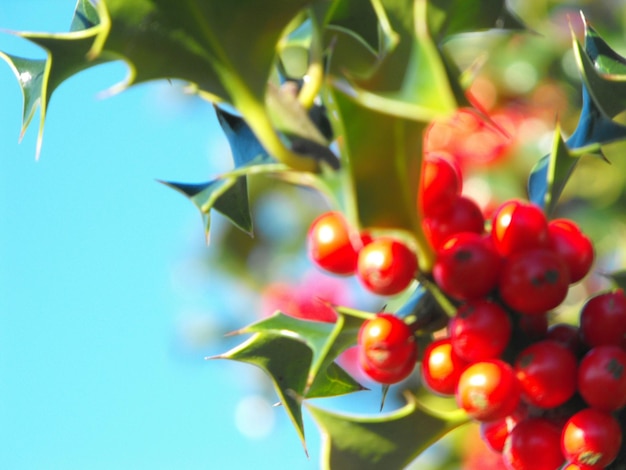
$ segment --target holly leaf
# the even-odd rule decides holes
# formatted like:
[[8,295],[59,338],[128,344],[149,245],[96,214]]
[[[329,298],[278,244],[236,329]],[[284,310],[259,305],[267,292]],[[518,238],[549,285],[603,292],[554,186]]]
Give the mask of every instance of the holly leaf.
[[433,35],[440,43],[455,34],[493,29],[522,30],[527,29],[521,19],[509,8],[504,0],[481,0],[469,2],[464,0],[430,0],[428,14],[430,27]]
[[[303,399],[335,396],[363,390],[365,389],[333,361],[340,348],[324,353],[325,345],[331,341],[336,325],[293,318],[278,312],[270,317],[255,323],[234,333],[239,334],[254,333],[249,339],[226,353],[213,358],[234,360],[251,364],[261,368],[272,380],[280,401],[285,408],[304,445],[304,429],[301,410]],[[352,342],[356,337],[356,333],[351,331]]]
[[611,273],[603,274],[603,276],[611,280],[616,287],[626,290],[626,270],[620,270]]
[[580,157],[585,154],[589,154],[604,158],[601,148],[602,145],[626,139],[626,127],[616,122],[612,118],[626,109],[626,101],[620,97],[626,92],[626,75],[618,76],[606,76],[603,72],[614,71],[626,71],[626,59],[622,58],[605,43],[586,22],[585,48],[574,38],[574,51],[583,81],[582,94],[582,109],[576,129],[564,143],[557,128],[551,153],[541,158],[531,172],[528,182],[529,199],[543,208],[549,214],[553,212],[565,185],[572,174]]
[[78,0],[69,32],[51,34],[28,32],[11,32],[40,46],[46,51],[47,60],[33,60],[0,52],[0,57],[8,63],[18,80],[23,96],[23,112],[20,139],[22,138],[37,109],[40,108],[40,115],[36,154],[39,158],[42,145],[45,119],[49,102],[53,93],[64,80],[77,73],[90,67],[112,60],[110,56],[101,53],[101,35],[107,30],[107,21],[101,19],[105,11],[101,2],[95,6],[87,0]]
[[[337,90],[329,101],[333,106],[330,115],[343,138],[342,147],[342,164],[346,170],[351,185],[347,185],[347,206],[356,208],[356,218],[361,227],[405,230],[424,239],[416,208],[417,192],[420,178],[422,155],[423,133],[427,123],[401,118],[366,107],[359,99]],[[424,254],[429,248],[425,241],[422,245]]]
[[[363,321],[372,314],[338,307],[338,317],[336,323],[329,323],[305,320],[291,317],[279,312],[267,318],[254,323],[244,328],[236,333],[266,333],[286,336],[297,339],[307,345],[312,352],[311,364],[307,372],[306,389],[299,393],[308,398],[311,388],[318,397],[320,392],[315,389],[320,387],[319,380],[319,374],[327,368],[342,351],[356,344],[357,333]],[[348,388],[349,392],[357,391],[364,389],[352,379]],[[345,384],[339,386],[345,388]]]
[[366,79],[355,79],[349,85],[340,79],[332,80],[333,85],[351,96],[364,107],[386,114],[390,114],[412,120],[430,121],[437,117],[452,113],[460,102],[467,103],[458,83],[458,78],[449,75],[452,69],[446,66],[444,59],[429,34],[426,22],[426,2],[414,2],[410,0],[376,0],[374,4],[381,24],[383,48],[380,54],[380,63],[372,75]]
[[408,403],[402,408],[390,413],[383,413],[373,416],[358,416],[341,414],[325,410],[306,403],[307,408],[320,429],[322,436],[322,469],[359,470],[388,468],[393,469],[405,468],[423,451],[447,433],[469,421],[463,412],[454,412],[447,414],[436,414],[423,408],[413,395],[408,395]]

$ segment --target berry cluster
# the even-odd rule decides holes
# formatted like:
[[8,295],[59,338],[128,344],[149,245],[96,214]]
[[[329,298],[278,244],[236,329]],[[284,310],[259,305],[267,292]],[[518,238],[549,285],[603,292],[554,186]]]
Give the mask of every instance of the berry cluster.
[[323,214],[313,221],[309,229],[307,240],[309,258],[320,268],[327,272],[343,276],[356,275],[363,285],[373,293],[386,296],[398,294],[407,288],[416,276],[418,266],[415,253],[401,240],[388,236],[374,238],[367,233],[359,233],[349,224],[340,212],[332,211]]
[[[462,194],[462,179],[456,167],[441,155],[431,154],[424,159],[422,183],[417,202],[426,236],[437,254],[430,278],[457,309],[444,330],[418,355],[415,327],[392,313],[380,312],[363,324],[358,336],[360,366],[374,380],[385,385],[396,383],[408,377],[420,360],[422,381],[433,393],[454,396],[460,408],[481,425],[481,434],[490,448],[501,453],[505,466],[514,470],[555,470],[566,464],[570,470],[602,469],[615,459],[622,444],[622,430],[614,415],[626,407],[626,296],[620,288],[598,294],[587,300],[580,313],[579,326],[556,324],[549,326],[548,313],[563,302],[570,286],[587,276],[594,260],[594,246],[574,222],[567,219],[548,220],[541,208],[522,200],[509,200],[500,205],[487,222],[476,202]],[[339,213],[330,212],[315,220],[309,232],[309,253],[314,262],[327,271],[343,275],[356,273],[363,284],[377,294],[392,295],[406,289],[417,273],[416,255],[402,242],[389,238],[371,239],[350,229]]]

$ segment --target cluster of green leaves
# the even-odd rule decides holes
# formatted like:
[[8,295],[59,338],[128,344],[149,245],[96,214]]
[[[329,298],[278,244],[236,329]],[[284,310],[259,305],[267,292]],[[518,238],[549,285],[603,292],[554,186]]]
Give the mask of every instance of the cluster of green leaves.
[[[404,231],[417,247],[422,269],[429,271],[433,254],[424,237],[415,204],[421,168],[423,132],[431,121],[469,104],[461,84],[462,73],[444,51],[445,42],[455,34],[495,29],[524,30],[524,24],[499,0],[283,0],[226,2],[221,0],[79,0],[68,34],[15,33],[45,48],[48,60],[32,60],[0,53],[18,77],[24,96],[23,131],[40,106],[39,154],[46,110],[54,90],[67,78],[89,67],[112,60],[126,60],[130,71],[127,81],[110,89],[115,93],[135,83],[158,79],[184,79],[196,93],[212,102],[233,152],[234,170],[201,184],[166,183],[189,197],[203,215],[208,234],[211,210],[218,210],[245,232],[253,232],[246,178],[262,172],[322,190],[361,227]],[[336,324],[323,324],[291,318],[279,313],[236,332],[252,335],[239,346],[219,357],[259,366],[271,377],[280,400],[304,443],[302,405],[308,408],[324,434],[323,464],[330,468],[402,468],[442,435],[467,421],[456,412],[437,412],[425,407],[417,395],[409,395],[405,408],[373,417],[343,416],[311,405],[307,400],[354,392],[364,389],[334,361],[341,352],[355,344],[358,328],[369,314],[339,307]],[[587,25],[584,47],[574,40],[574,49],[583,80],[583,107],[577,130],[566,141],[557,129],[552,152],[540,160],[529,179],[529,197],[550,212],[582,154],[602,155],[601,145],[626,137],[626,129],[612,119],[624,109],[626,63]],[[399,311],[420,316],[413,298]]]

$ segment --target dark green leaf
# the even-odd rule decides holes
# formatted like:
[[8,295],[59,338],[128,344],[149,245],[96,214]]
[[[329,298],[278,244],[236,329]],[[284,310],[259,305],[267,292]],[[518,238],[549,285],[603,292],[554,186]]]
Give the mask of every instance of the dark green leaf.
[[[252,324],[241,330],[240,333],[268,333],[288,336],[299,340],[306,344],[312,351],[311,365],[307,377],[307,387],[312,386],[318,379],[318,374],[324,370],[342,351],[355,344],[358,330],[363,321],[369,314],[338,308],[338,318],[335,324],[304,320],[291,317],[278,312],[268,318]],[[308,397],[310,392],[303,389],[302,394]],[[362,388],[356,388],[352,385],[351,392]]]
[[232,350],[214,358],[221,359],[229,359],[254,365],[260,368],[271,378],[281,403],[287,412],[297,431],[304,445],[304,427],[302,419],[301,400],[305,388],[312,355],[311,349],[304,343],[288,336],[272,334],[264,332],[255,334],[251,338]]
[[433,36],[442,41],[451,36],[460,33],[481,31],[495,28],[499,29],[522,30],[526,29],[524,23],[509,9],[505,0],[480,0],[476,1],[456,0],[429,0],[429,23]]
[[44,48],[47,54],[47,60],[33,60],[0,53],[0,58],[4,59],[11,67],[17,78],[23,94],[24,102],[23,111],[22,136],[31,121],[36,109],[40,106],[40,122],[38,134],[36,155],[40,154],[43,136],[44,123],[50,98],[54,91],[64,80],[81,71],[98,64],[113,60],[105,55],[98,56],[99,38],[106,30],[106,26],[99,21],[97,12],[91,3],[86,0],[80,0],[77,5],[69,33],[59,34],[45,34],[25,32],[16,34]]
[[352,416],[339,414],[315,407],[309,403],[305,404],[321,430],[323,440],[322,447],[322,469],[357,470],[400,469],[404,468],[429,446],[450,431],[467,422],[467,417],[462,413],[437,416],[421,407],[411,395],[408,404],[399,410],[374,416]]
[[616,271],[608,274],[604,274],[604,277],[608,278],[614,283],[616,287],[620,288],[626,291],[626,270],[619,270],[621,271]]

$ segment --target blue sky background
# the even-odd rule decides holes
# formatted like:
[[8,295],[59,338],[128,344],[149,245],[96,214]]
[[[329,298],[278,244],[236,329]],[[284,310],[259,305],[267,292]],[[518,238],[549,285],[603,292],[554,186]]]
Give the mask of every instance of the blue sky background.
[[[124,78],[127,69],[120,63],[96,67],[70,79],[59,88],[51,100],[40,161],[35,160],[37,124],[34,120],[22,143],[18,144],[22,107],[20,90],[9,67],[0,62],[0,468],[6,470],[71,469],[170,469],[317,468],[318,433],[307,418],[311,459],[307,461],[298,440],[282,410],[269,408],[265,386],[253,367],[225,361],[205,361],[203,356],[224,351],[193,347],[196,334],[200,340],[210,335],[221,315],[239,311],[250,301],[213,273],[193,266],[205,249],[200,216],[187,199],[157,183],[156,179],[190,182],[204,181],[228,165],[226,146],[208,104],[179,95],[176,86],[164,82],[139,86],[102,101],[96,94]],[[68,31],[75,0],[1,0],[0,28],[42,31]],[[0,49],[27,57],[43,57],[42,51],[5,34],[0,35]],[[213,296],[218,288],[233,296]],[[234,318],[234,324],[244,325],[246,318]]]

